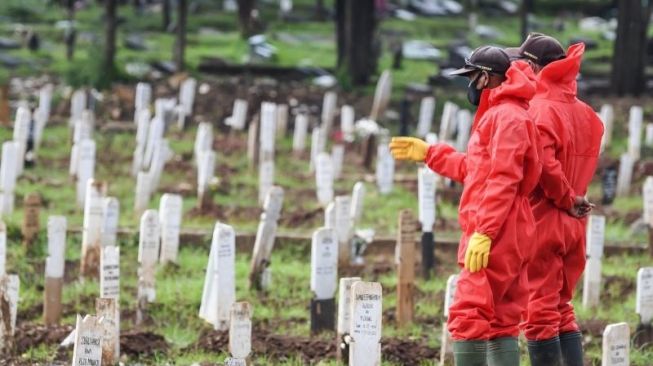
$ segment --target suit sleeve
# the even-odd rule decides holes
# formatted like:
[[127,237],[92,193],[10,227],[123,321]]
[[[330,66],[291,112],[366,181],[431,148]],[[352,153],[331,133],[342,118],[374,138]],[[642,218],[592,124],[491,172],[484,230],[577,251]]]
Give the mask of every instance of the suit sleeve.
[[429,147],[425,161],[426,165],[432,170],[441,175],[458,182],[463,182],[467,174],[466,159],[466,153],[457,152],[450,144],[438,143]]
[[545,196],[556,206],[561,209],[566,210],[570,209],[574,205],[576,194],[569,182],[563,170],[561,163],[556,157],[556,152],[560,143],[554,127],[551,124],[539,123],[537,125],[539,142],[542,149],[542,154],[541,159],[542,169],[540,181],[540,186]]
[[511,210],[524,174],[524,160],[531,141],[525,123],[520,121],[504,120],[497,122],[493,128],[488,144],[488,148],[490,169],[488,174],[484,196],[478,198],[480,201],[478,206],[476,231],[486,235],[494,240],[503,226],[510,210]]

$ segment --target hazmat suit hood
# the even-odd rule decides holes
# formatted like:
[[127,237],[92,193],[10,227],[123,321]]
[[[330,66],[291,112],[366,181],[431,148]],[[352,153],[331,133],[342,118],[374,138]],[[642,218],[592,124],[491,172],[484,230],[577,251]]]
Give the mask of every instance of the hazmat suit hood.
[[570,102],[576,98],[577,92],[577,79],[580,69],[585,47],[584,43],[577,43],[569,47],[565,58],[551,63],[544,67],[538,75],[537,80],[537,95],[550,100]]

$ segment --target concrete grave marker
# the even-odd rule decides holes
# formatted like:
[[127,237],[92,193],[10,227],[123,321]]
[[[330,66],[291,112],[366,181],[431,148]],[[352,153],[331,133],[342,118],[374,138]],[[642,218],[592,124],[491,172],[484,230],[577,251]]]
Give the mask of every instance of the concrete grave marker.
[[137,115],[139,111],[146,110],[150,108],[152,95],[152,89],[149,83],[140,82],[136,84],[135,99],[135,115]]
[[47,325],[59,324],[61,318],[62,308],[62,293],[64,281],[65,261],[65,252],[67,221],[65,217],[61,216],[50,216],[48,219],[47,231],[48,243],[48,254],[45,265],[45,282],[43,314],[44,322]]
[[351,319],[351,287],[356,282],[361,281],[361,277],[349,277],[345,278],[340,278],[339,284],[338,303],[337,328],[337,342],[338,346],[337,357],[339,361],[345,364],[348,364],[349,356],[349,345],[350,337],[349,335]]
[[82,140],[77,144],[76,169],[77,201],[78,207],[83,208],[85,207],[85,200],[87,196],[86,192],[87,186],[87,181],[94,178],[95,166],[96,145],[93,140]]
[[372,109],[370,113],[370,119],[376,121],[382,116],[385,111],[389,102],[391,96],[392,86],[392,76],[389,70],[385,70],[381,75],[378,80],[376,87],[374,96]]
[[304,114],[298,114],[295,118],[295,122],[293,136],[293,151],[295,155],[300,155],[304,152],[308,125],[308,117]]
[[18,158],[18,144],[13,141],[7,141],[2,144],[2,155],[0,165],[0,192],[2,196],[2,200],[0,202],[0,206],[2,209],[2,214],[7,215],[13,213],[14,207],[14,202],[15,198],[14,193],[17,175],[16,174],[16,162]]
[[134,151],[132,163],[132,170],[131,172],[133,176],[137,176],[138,172],[144,168],[144,156],[148,138],[148,134],[150,127],[151,113],[148,109],[137,111],[135,118],[137,126],[136,139],[136,147]]
[[347,142],[353,142],[355,138],[354,136],[355,132],[354,124],[355,118],[355,112],[353,107],[349,105],[343,105],[341,108],[341,130],[343,134],[344,140]]
[[207,267],[199,316],[213,325],[215,330],[226,330],[229,326],[230,311],[236,299],[235,288],[235,233],[232,227],[218,222],[215,226],[213,234]]
[[605,224],[605,217],[597,215],[590,215],[587,225],[587,259],[583,282],[583,295],[582,302],[584,307],[597,307],[599,304],[601,281],[601,260],[603,255]]
[[100,231],[101,239],[101,246],[104,247],[117,245],[117,235],[120,213],[120,204],[117,198],[113,197],[107,197],[102,199],[102,222]]
[[449,309],[453,303],[455,293],[458,279],[458,275],[450,275],[447,282],[446,292],[444,302],[444,316],[445,320],[442,326],[441,351],[440,352],[440,365],[444,365],[448,362],[453,360],[453,352],[452,343],[453,341],[447,328],[447,324],[449,315]]
[[648,176],[645,180],[642,188],[643,206],[643,219],[644,223],[650,227],[653,227],[652,223],[653,217],[653,176]]
[[335,229],[337,224],[336,223],[336,211],[335,202],[331,202],[326,206],[325,211],[325,218],[324,227],[326,228],[330,228]]
[[101,235],[103,215],[103,200],[101,192],[102,188],[102,183],[89,179],[87,182],[86,194],[83,223],[82,246],[81,265],[80,273],[82,277],[98,278],[99,274],[99,265],[101,250]]
[[466,151],[468,143],[470,137],[472,122],[472,115],[469,110],[462,109],[457,112],[456,116],[457,124],[457,129],[456,150],[462,152]]
[[226,119],[225,124],[231,127],[236,130],[243,130],[245,127],[247,114],[248,104],[246,100],[236,99],[234,103],[232,115]]
[[395,161],[391,154],[387,143],[381,141],[377,148],[376,176],[376,180],[378,189],[381,194],[387,194],[391,192],[393,187]]
[[87,315],[83,318],[78,315],[76,323],[75,336],[72,365],[77,366],[98,366],[102,364],[102,346],[104,335],[104,327],[99,318],[95,316]]
[[442,115],[440,125],[440,129],[438,135],[441,141],[448,141],[452,134],[455,127],[456,115],[458,110],[458,106],[454,103],[447,101],[443,107]]
[[213,150],[213,128],[211,123],[203,122],[198,125],[198,128],[194,145],[194,158],[199,165],[199,158],[202,152],[207,151]]
[[334,171],[333,162],[331,156],[327,153],[321,152],[316,159],[316,174],[315,174],[317,194],[317,199],[321,206],[326,207],[327,204],[332,201],[334,192],[333,188],[334,176]]
[[604,127],[604,133],[602,139],[601,147],[601,151],[603,151],[605,147],[609,146],[611,142],[614,120],[614,111],[612,105],[608,104],[604,104],[601,108],[599,115],[600,118],[603,123]]
[[422,98],[420,105],[419,116],[416,135],[422,137],[424,137],[431,131],[433,118],[435,109],[435,98],[431,96],[429,97]]
[[289,112],[288,109],[288,105],[284,104],[277,105],[276,124],[276,135],[283,137],[286,133],[288,122],[288,116]]
[[274,164],[275,142],[275,138],[277,111],[277,107],[274,103],[264,102],[261,106],[261,122],[259,140],[260,147],[259,156],[259,202],[263,203],[268,191],[274,183]]
[[336,232],[338,244],[338,252],[339,258],[338,262],[340,266],[346,266],[350,264],[351,260],[351,244],[353,233],[353,220],[351,216],[351,210],[352,200],[350,196],[338,196],[335,198],[334,211],[334,228]]
[[237,302],[232,305],[230,312],[229,343],[229,351],[233,358],[237,359],[246,360],[251,352],[251,346],[252,320],[251,322],[252,312],[251,305],[247,302]]
[[183,208],[183,198],[179,195],[166,193],[161,197],[159,210],[160,214],[161,238],[161,247],[160,262],[163,264],[170,262],[177,263]]
[[647,147],[653,147],[653,123],[648,123],[646,124],[645,133],[645,143]]
[[[181,83],[180,89],[179,102],[182,108],[182,112],[184,113],[184,116],[192,116],[193,112],[193,106],[194,104],[197,85],[197,81],[193,78],[188,78]],[[183,129],[183,125],[178,126]]]
[[398,230],[396,249],[397,279],[397,323],[399,327],[405,327],[413,321],[414,309],[415,275],[415,242],[416,222],[414,216],[410,210],[402,210],[399,215]]
[[202,209],[208,208],[212,198],[210,190],[210,185],[215,175],[215,168],[217,157],[215,152],[211,150],[206,150],[199,153],[198,170],[198,181],[197,185],[198,195],[198,206]]
[[628,129],[629,133],[628,142],[628,153],[633,159],[635,161],[639,160],[641,153],[642,128],[643,118],[643,111],[642,107],[638,106],[631,106],[629,114]]
[[312,130],[311,139],[310,160],[310,164],[309,168],[311,172],[315,170],[316,159],[318,155],[323,150],[320,150],[321,129],[320,127],[316,127]]
[[118,300],[120,296],[120,248],[115,246],[107,246],[102,248],[100,263],[101,270],[100,273],[100,298],[112,298]]
[[311,333],[315,334],[324,330],[333,330],[335,327],[335,293],[337,285],[338,259],[338,238],[334,229],[328,228],[323,228],[315,231],[312,238],[311,253],[311,276],[310,285],[313,296],[311,303]]
[[96,298],[96,317],[101,320],[99,324],[102,331],[102,356],[101,354],[102,364],[108,365],[112,365],[119,359],[120,335],[119,312],[117,301],[115,298]]
[[258,162],[260,146],[259,139],[259,118],[255,117],[250,123],[248,128],[247,145],[247,151],[248,165],[252,171],[254,167],[257,166]]
[[628,366],[630,363],[629,357],[630,347],[630,329],[627,323],[623,322],[624,323],[611,324],[606,327],[603,333],[602,348],[602,366]]
[[377,366],[381,364],[381,347],[380,343],[382,327],[382,289],[380,283],[358,281],[353,284],[351,288],[351,306],[350,311],[351,317],[349,334],[351,338],[350,345],[349,366]]
[[40,88],[39,93],[39,101],[38,106],[34,114],[35,124],[35,133],[34,140],[35,146],[33,147],[37,150],[40,145],[42,138],[43,131],[46,125],[49,120],[51,111],[51,105],[53,90],[53,84],[47,84]]
[[147,172],[139,172],[137,176],[134,205],[134,212],[136,216],[140,215],[146,210],[149,205],[151,195],[150,186],[150,174]]
[[19,285],[20,283],[18,275],[6,275],[4,276],[0,276],[0,351],[7,352],[13,348],[13,339],[15,331],[19,296]]
[[[321,137],[325,140],[329,137],[332,131],[333,127],[333,122],[335,115],[336,111],[337,99],[337,94],[334,92],[327,92],[324,94],[323,103],[321,117],[321,128],[324,132]],[[326,146],[326,140],[320,145],[324,147]]]
[[332,148],[331,156],[333,164],[334,175],[334,179],[341,179],[344,160],[345,152],[345,145],[339,143],[333,145]]
[[272,188],[274,184],[274,180],[275,166],[274,160],[266,160],[259,163],[259,202],[263,203],[268,193]]
[[277,222],[279,218],[283,202],[284,192],[282,188],[274,186],[268,192],[264,204],[264,208],[258,228],[250,267],[250,276],[249,274],[250,287],[256,290],[265,290],[265,279],[269,274],[269,270],[270,258],[275,239],[277,227]]
[[69,126],[71,127],[75,120],[81,117],[82,112],[87,108],[87,95],[85,90],[76,90],[71,97],[71,102],[70,113]]
[[353,188],[351,204],[350,209],[350,217],[352,221],[352,229],[359,222],[362,215],[364,205],[365,195],[365,186],[363,182],[356,182]]
[[637,276],[636,299],[636,311],[640,316],[640,323],[645,324],[650,324],[653,319],[653,267],[645,267],[638,270]]
[[34,241],[37,237],[40,229],[40,223],[39,216],[41,205],[41,199],[39,193],[32,192],[25,197],[23,207],[23,220],[21,228],[21,231],[23,239],[23,245],[26,249],[30,249]]
[[419,220],[422,230],[421,244],[422,250],[422,274],[424,278],[429,278],[435,264],[433,227],[436,219],[436,188],[437,178],[434,172],[425,167],[418,168],[418,198]]
[[76,144],[83,140],[88,139],[92,139],[93,137],[94,126],[95,118],[91,111],[86,110],[82,112],[82,116],[74,122],[73,127],[73,143]]
[[155,115],[155,117],[151,120],[148,131],[146,144],[145,146],[143,163],[142,165],[143,169],[148,169],[152,162],[154,156],[155,150],[160,142],[163,138],[165,130],[165,122],[163,118],[159,116]]
[[160,236],[160,225],[157,210],[146,210],[141,217],[140,226],[138,261],[141,264],[138,272],[139,277],[138,292],[138,296],[139,302],[154,302],[156,293],[155,288],[155,268],[159,256]]
[[627,153],[622,154],[620,159],[619,174],[617,180],[617,196],[625,196],[629,194],[632,180],[633,168],[634,168],[635,160],[631,154]]
[[7,231],[5,223],[0,219],[0,277],[5,276],[6,274],[6,264],[7,244]]
[[31,125],[31,114],[28,108],[24,107],[19,107],[16,113],[15,122],[13,130],[13,139],[18,145],[18,151],[17,160],[15,161],[16,167],[16,175],[21,176],[24,169],[28,141]]

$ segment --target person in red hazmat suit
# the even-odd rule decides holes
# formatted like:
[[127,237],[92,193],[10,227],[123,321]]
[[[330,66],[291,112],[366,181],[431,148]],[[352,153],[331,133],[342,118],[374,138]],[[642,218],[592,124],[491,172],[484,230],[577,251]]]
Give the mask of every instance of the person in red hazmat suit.
[[527,63],[522,61],[511,62],[508,54],[499,47],[486,46],[475,49],[463,68],[453,73],[469,77],[468,100],[478,106],[466,153],[458,152],[448,144],[440,143],[429,146],[422,140],[410,137],[394,137],[389,145],[395,159],[422,162],[439,174],[464,184],[459,209],[459,220],[462,232],[458,253],[458,262],[461,268],[453,303],[449,310],[448,328],[452,336],[455,366],[514,366],[519,364],[518,336],[520,331],[519,324],[527,301],[526,264],[535,233],[535,226],[529,197],[539,181],[541,168],[539,160],[536,127],[527,112],[528,102],[535,93],[535,75]]
[[591,107],[576,98],[577,80],[585,45],[580,43],[570,46],[566,53],[556,39],[540,34],[532,34],[519,48],[508,51],[512,57],[517,51],[517,58],[527,61],[537,75],[536,92],[530,103],[529,112],[537,127],[542,154],[542,172],[539,185],[530,198],[537,230],[533,254],[528,266],[529,297],[527,314],[523,327],[527,341],[532,366],[583,366],[582,339],[571,302],[575,287],[585,267],[586,215],[591,207],[584,197],[597,165],[604,125]]

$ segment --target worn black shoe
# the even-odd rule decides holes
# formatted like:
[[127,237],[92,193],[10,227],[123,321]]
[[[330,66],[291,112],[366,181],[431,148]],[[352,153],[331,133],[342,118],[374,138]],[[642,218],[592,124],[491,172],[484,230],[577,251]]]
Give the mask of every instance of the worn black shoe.
[[559,336],[564,366],[583,366],[583,356],[582,335],[580,331],[574,331],[576,332],[561,333]]
[[488,341],[488,354],[487,358],[488,366],[518,366],[520,361],[518,339],[515,337],[503,337]]
[[455,366],[487,366],[487,341],[479,340],[472,340],[468,341],[454,341],[453,344],[454,362]]
[[538,341],[528,341],[528,348],[530,360],[532,366],[563,366],[562,359],[561,343],[558,336],[550,339]]

